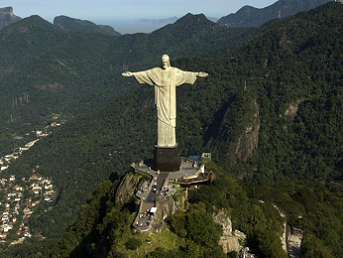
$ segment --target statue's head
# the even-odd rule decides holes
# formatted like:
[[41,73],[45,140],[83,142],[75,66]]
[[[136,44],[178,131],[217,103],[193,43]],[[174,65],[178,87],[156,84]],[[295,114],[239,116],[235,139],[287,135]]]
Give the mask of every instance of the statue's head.
[[164,54],[161,59],[162,67],[164,69],[166,69],[170,67],[170,59],[168,55]]

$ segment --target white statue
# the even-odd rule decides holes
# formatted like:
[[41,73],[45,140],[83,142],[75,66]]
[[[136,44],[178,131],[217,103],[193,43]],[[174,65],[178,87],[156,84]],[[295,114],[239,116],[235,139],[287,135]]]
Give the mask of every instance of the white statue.
[[125,77],[129,77],[134,76],[141,85],[145,83],[154,87],[155,91],[155,103],[157,108],[158,126],[158,134],[157,147],[173,147],[177,146],[176,139],[175,129],[176,125],[176,86],[179,86],[185,83],[192,84],[194,83],[197,77],[206,77],[209,75],[204,72],[194,72],[184,71],[175,67],[171,67],[170,63],[170,59],[168,55],[162,55],[162,68],[158,67],[139,72],[125,72],[121,74]]

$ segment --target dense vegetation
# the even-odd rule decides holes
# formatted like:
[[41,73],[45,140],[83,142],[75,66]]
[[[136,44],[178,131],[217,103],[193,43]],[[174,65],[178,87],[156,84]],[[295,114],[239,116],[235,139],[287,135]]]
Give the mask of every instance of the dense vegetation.
[[[143,254],[136,253],[136,257],[217,257],[225,257],[221,247],[218,242],[222,232],[221,226],[213,221],[212,214],[218,211],[213,208],[225,209],[235,221],[235,229],[244,229],[248,234],[248,243],[265,257],[285,257],[285,253],[281,249],[281,244],[279,236],[282,226],[282,221],[277,212],[270,204],[266,205],[249,198],[245,190],[233,179],[226,175],[221,175],[220,180],[215,181],[214,185],[191,191],[189,208],[185,211],[179,211],[167,219],[171,230],[177,234],[180,244],[173,249],[166,249],[161,246],[150,252]],[[78,217],[68,229],[61,239],[53,243],[48,240],[30,246],[31,253],[39,253],[44,257],[128,257],[143,244],[140,239],[144,238],[144,234],[132,235],[130,227],[134,217],[134,206],[130,203],[125,204],[115,203],[115,195],[119,180],[118,175],[112,174],[109,180],[102,182],[97,188],[86,200],[86,204],[81,206]],[[18,248],[6,253],[12,257],[20,257],[24,254],[30,256],[24,249]],[[42,246],[49,246],[49,249],[42,249]]]
[[[220,59],[185,58],[172,60],[172,65],[195,71],[206,70],[210,75],[208,79],[198,81],[194,86],[185,85],[178,88],[178,140],[184,156],[205,151],[212,152],[212,156],[229,174],[260,185],[243,185],[244,191],[232,179],[222,180],[213,186],[201,189],[191,197],[195,214],[200,209],[211,211],[213,203],[218,208],[223,207],[231,210],[234,226],[247,234],[253,246],[269,257],[279,252],[278,243],[269,246],[264,244],[265,239],[274,239],[278,231],[278,220],[268,220],[269,216],[274,217],[270,209],[258,204],[259,199],[275,203],[288,214],[289,224],[305,230],[303,249],[305,257],[340,257],[342,242],[342,211],[343,139],[339,129],[343,119],[343,98],[342,94],[343,54],[342,18],[343,5],[331,3],[306,13],[302,13],[269,25],[261,35]],[[156,127],[152,87],[139,86],[131,92],[100,110],[75,119],[32,148],[11,170],[22,176],[39,163],[41,174],[52,176],[59,189],[59,198],[52,210],[31,219],[35,228],[47,235],[58,236],[75,215],[75,208],[93,188],[113,171],[125,171],[125,167],[131,162],[150,157],[150,152],[155,140]],[[235,154],[236,145],[245,130],[252,125],[259,126],[258,146],[245,162]],[[178,28],[169,25],[145,38],[160,39],[159,44],[166,45],[168,32]],[[189,236],[191,242],[195,240],[187,227],[176,232],[180,237]],[[258,223],[254,223],[249,213],[257,214]],[[147,47],[149,41],[140,39],[142,44],[136,47]],[[144,58],[141,48],[135,55],[139,58]],[[191,16],[186,16],[179,24],[187,21]],[[141,35],[135,35],[130,38],[132,42]],[[225,198],[217,198],[221,193],[226,194]],[[242,200],[242,210],[236,200]],[[181,214],[180,218],[187,218],[188,214]],[[258,114],[253,103],[258,103]],[[136,87],[129,79],[126,83]],[[238,191],[232,193],[229,186]],[[155,250],[163,254],[167,250]],[[198,203],[203,201],[205,208]],[[257,113],[258,123],[254,118]]]
[[151,66],[158,66],[162,53],[168,53],[172,58],[184,56],[218,57],[255,35],[259,31],[255,29],[227,29],[209,21],[203,16],[194,16],[189,14],[172,25],[169,25],[150,34],[138,34],[113,37],[95,33],[67,33],[36,16],[27,18],[2,30],[0,36],[0,53],[1,57],[0,70],[0,121],[4,126],[0,128],[0,155],[7,154],[22,143],[17,141],[13,135],[22,136],[36,128],[42,128],[51,122],[52,113],[58,114],[68,120],[74,116],[86,113],[95,109],[100,109],[104,104],[109,103],[132,87],[131,83],[121,77],[121,73],[126,70],[139,70]]
[[[169,25],[149,35],[145,34],[128,35],[116,38],[98,34],[67,34],[35,15],[3,30],[2,50],[4,56],[3,69],[11,67],[11,72],[2,72],[3,82],[0,96],[4,101],[0,102],[3,106],[1,118],[6,125],[1,132],[2,141],[0,154],[6,154],[27,139],[17,140],[14,136],[26,134],[35,127],[41,128],[51,122],[51,113],[58,113],[63,119],[72,120],[72,116],[85,114],[71,123],[66,129],[57,130],[53,137],[47,140],[35,152],[27,153],[22,157],[29,163],[16,164],[10,172],[19,175],[28,175],[39,162],[41,174],[52,175],[59,190],[58,200],[54,205],[61,208],[58,213],[62,215],[55,218],[56,210],[37,217],[32,223],[49,236],[60,235],[65,227],[76,214],[76,208],[93,188],[117,168],[124,170],[132,156],[129,152],[135,153],[134,160],[147,155],[150,151],[146,146],[153,146],[155,126],[151,127],[154,115],[150,115],[151,123],[144,121],[137,133],[136,127],[126,128],[129,123],[134,125],[139,118],[128,120],[124,117],[114,118],[132,112],[134,103],[153,99],[151,95],[147,99],[139,91],[133,92],[119,103],[110,104],[103,110],[102,106],[123,94],[135,85],[121,77],[122,69],[142,69],[143,65],[158,66],[161,53],[169,53],[176,56],[188,54],[192,55],[215,56],[225,53],[242,41],[250,37],[257,30],[243,30],[223,28],[209,21],[203,16],[193,16],[189,14],[172,25]],[[146,145],[130,150],[130,140],[122,135],[121,128],[128,137],[143,137],[150,140]],[[22,103],[10,97],[15,94],[19,96],[25,92],[29,97],[29,103]],[[211,38],[220,34],[219,44]],[[7,120],[11,113],[14,121]],[[89,115],[96,107],[99,111]],[[193,47],[197,43],[199,48]],[[13,105],[13,101],[20,104]],[[152,113],[152,101],[150,107]]]

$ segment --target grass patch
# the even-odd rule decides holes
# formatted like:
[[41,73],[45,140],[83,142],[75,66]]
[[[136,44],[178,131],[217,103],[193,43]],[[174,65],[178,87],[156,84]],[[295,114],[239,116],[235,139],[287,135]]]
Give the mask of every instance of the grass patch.
[[185,240],[184,239],[179,237],[168,229],[166,226],[164,226],[161,233],[157,233],[145,234],[143,233],[134,235],[133,237],[138,239],[141,240],[142,244],[138,249],[134,251],[128,250],[125,251],[126,254],[131,257],[145,257],[146,254],[154,250],[158,247],[161,247],[166,250],[173,250],[177,249],[185,244]]

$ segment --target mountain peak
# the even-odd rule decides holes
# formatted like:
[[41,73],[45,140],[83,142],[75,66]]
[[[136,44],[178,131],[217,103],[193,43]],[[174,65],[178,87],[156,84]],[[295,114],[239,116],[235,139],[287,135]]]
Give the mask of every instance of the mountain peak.
[[331,0],[296,0],[298,1],[290,0],[279,0],[273,4],[264,8],[259,9],[251,6],[244,6],[234,14],[230,14],[227,16],[223,17],[218,20],[218,23],[226,25],[232,27],[257,27],[270,20],[278,18],[282,18],[294,15],[301,11],[306,11],[314,8],[318,6],[333,1]]
[[23,19],[10,26],[5,27],[2,31],[7,32],[4,34],[8,36],[13,35],[30,35],[29,37],[35,36],[40,37],[44,34],[45,35],[50,34],[61,33],[61,31],[50,23],[39,16],[37,15],[33,15],[31,16]]
[[193,25],[191,24],[198,25],[200,24],[205,25],[209,25],[213,23],[214,22],[209,21],[204,14],[196,14],[196,15],[189,13],[187,13],[187,14],[175,22],[175,24],[180,25]]
[[61,15],[63,16],[58,16],[54,18],[54,25],[59,28],[65,31],[66,32],[71,32],[92,33],[99,33],[111,36],[120,36],[121,34],[117,32],[111,27],[109,26],[97,25],[92,22],[86,20],[82,20],[68,17]]

